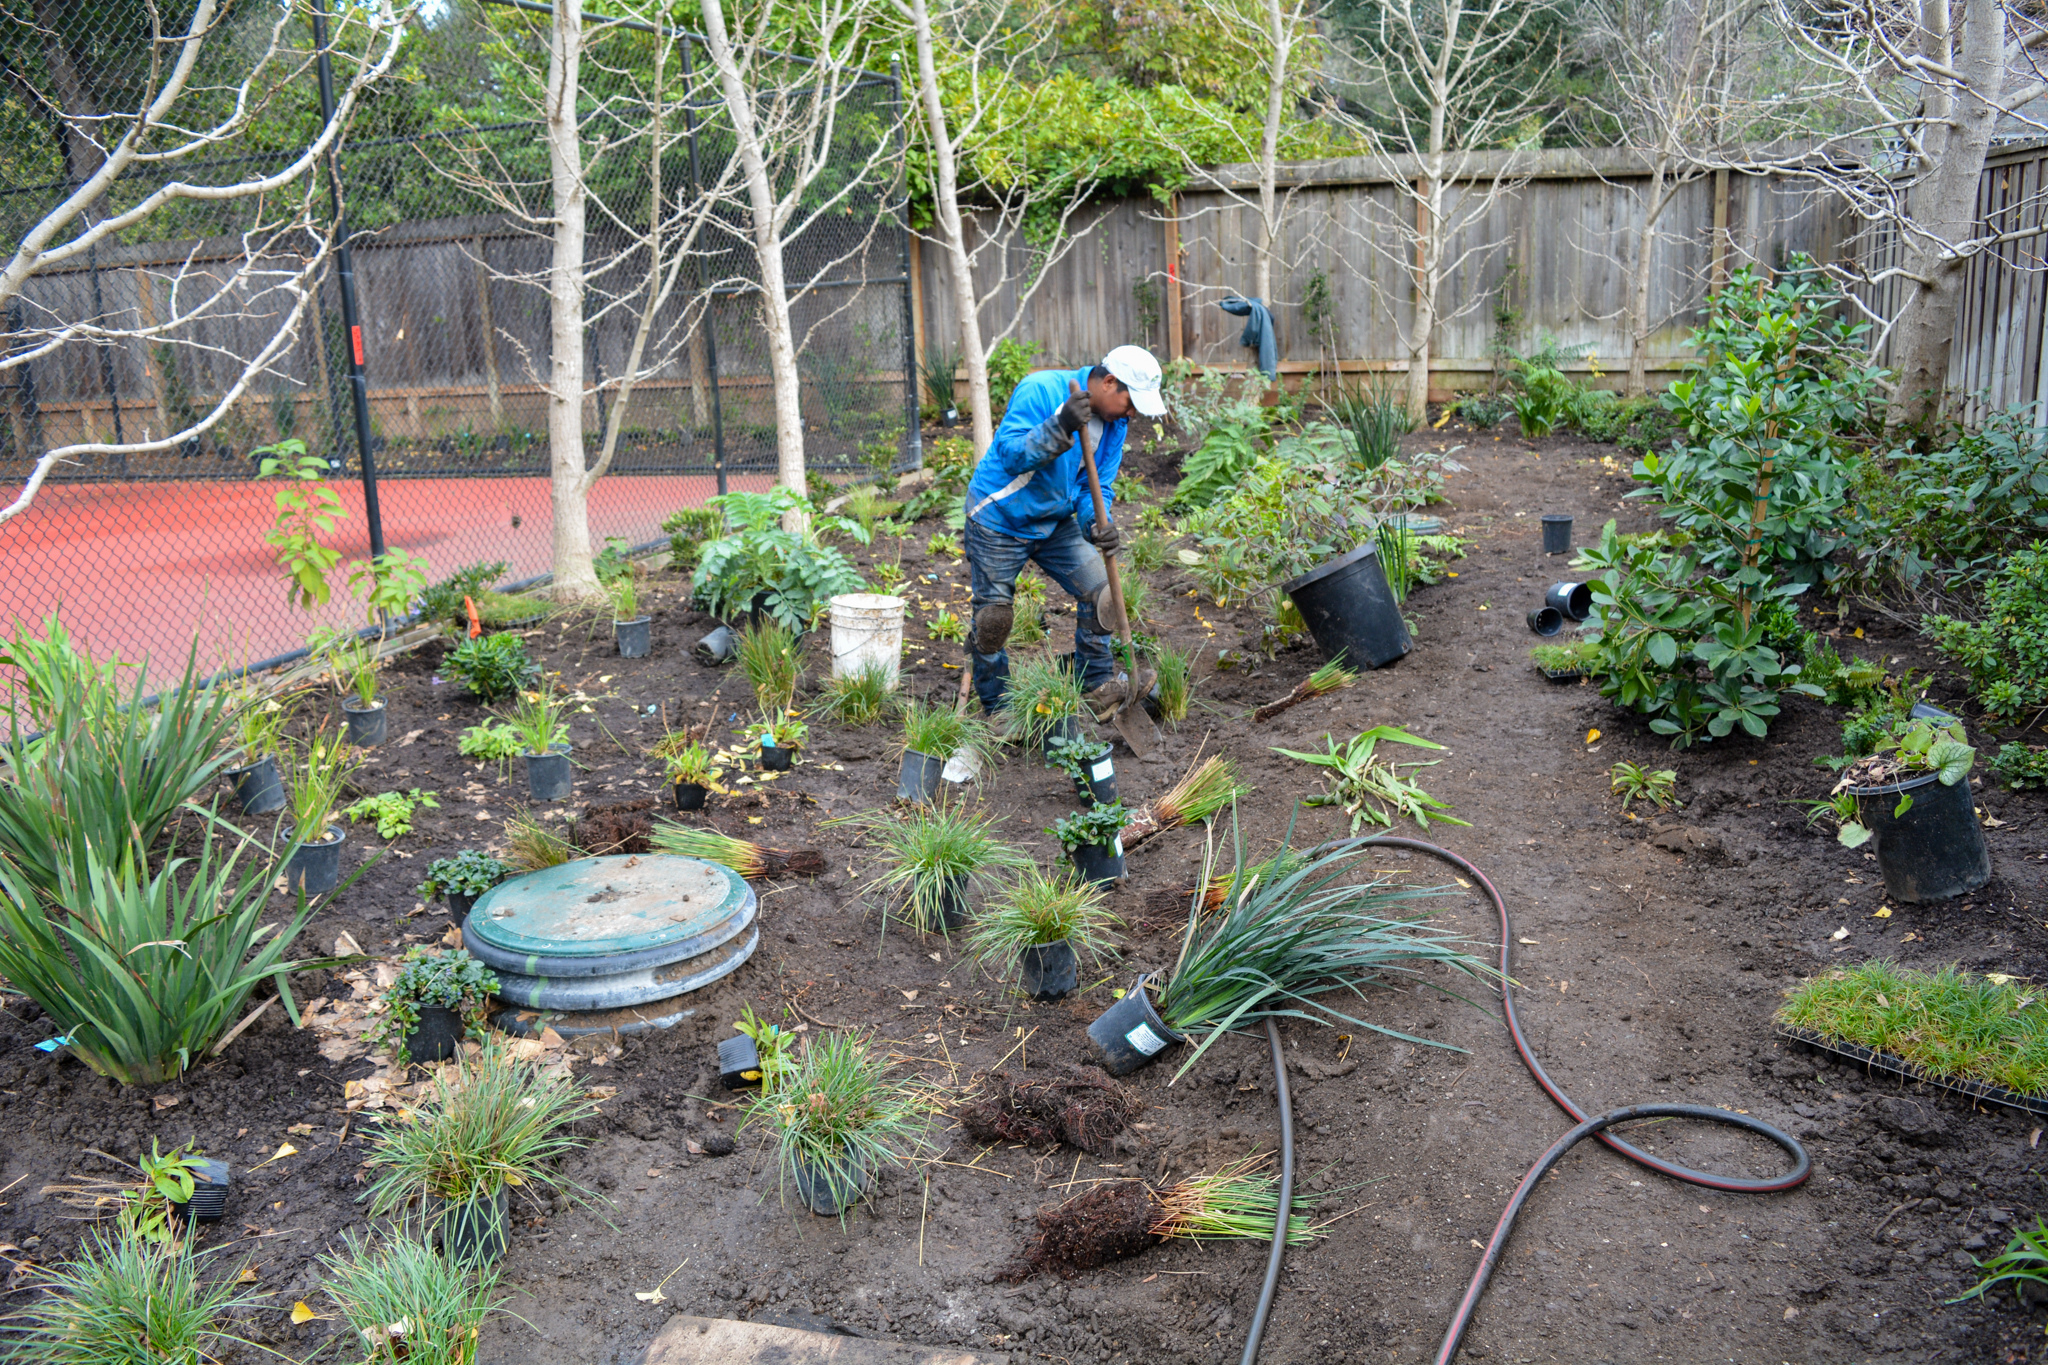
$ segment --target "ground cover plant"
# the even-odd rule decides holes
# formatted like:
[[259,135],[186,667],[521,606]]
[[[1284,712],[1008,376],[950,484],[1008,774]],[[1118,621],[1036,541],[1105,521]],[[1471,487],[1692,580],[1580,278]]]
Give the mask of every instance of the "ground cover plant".
[[1937,1079],[1979,1081],[2030,1096],[2048,1090],[2048,997],[2030,983],[1973,975],[1952,965],[1933,972],[1901,967],[1892,961],[1879,959],[1815,976],[1791,992],[1777,1013],[1779,1023],[1897,1056]]

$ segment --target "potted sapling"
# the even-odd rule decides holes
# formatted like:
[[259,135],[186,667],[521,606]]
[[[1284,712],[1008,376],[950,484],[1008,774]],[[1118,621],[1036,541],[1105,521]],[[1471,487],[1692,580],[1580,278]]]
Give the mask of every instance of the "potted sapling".
[[1116,777],[1110,744],[1084,734],[1055,737],[1048,743],[1046,751],[1049,765],[1067,774],[1073,782],[1078,797],[1097,806],[1115,804],[1118,799]]
[[1268,1017],[1346,1024],[1417,1041],[1345,1012],[1321,999],[1362,999],[1365,986],[1433,964],[1497,983],[1499,975],[1454,932],[1433,927],[1423,915],[1401,912],[1405,903],[1442,891],[1401,887],[1382,877],[1360,878],[1354,861],[1367,850],[1356,845],[1320,856],[1276,858],[1248,865],[1240,848],[1235,871],[1219,897],[1196,896],[1171,975],[1162,987],[1149,988],[1146,975],[1088,1027],[1088,1035],[1109,1074],[1122,1076],[1150,1062],[1168,1046],[1207,1031],[1180,1069],[1182,1075],[1225,1032],[1255,1027]]
[[428,1225],[439,1231],[448,1259],[472,1266],[490,1266],[503,1255],[509,1235],[509,1190],[518,1186],[532,1199],[553,1195],[596,1209],[597,1199],[557,1170],[557,1160],[584,1145],[571,1126],[597,1112],[597,1103],[586,1096],[582,1078],[515,1057],[507,1045],[487,1037],[474,1055],[458,1049],[455,1066],[433,1077],[433,1095],[413,1104],[409,1119],[383,1123],[366,1162],[374,1176],[368,1193],[373,1218],[394,1214],[424,1196]]
[[431,1063],[454,1057],[466,1035],[481,1036],[487,1002],[499,987],[498,979],[490,969],[461,948],[445,952],[416,946],[408,951],[393,982],[381,995],[382,1015],[365,1038],[372,1046],[392,1046],[400,1062]]
[[267,815],[283,809],[287,798],[277,759],[289,708],[254,683],[243,684],[232,706],[237,730],[240,764],[225,771],[239,806],[244,815]]
[[1036,1001],[1058,1000],[1076,989],[1078,954],[1098,961],[1115,952],[1107,931],[1119,921],[1104,908],[1100,889],[1060,872],[1049,876],[1033,866],[995,894],[970,929],[966,945],[977,967],[1000,980],[1006,977],[1014,964],[1020,972],[1022,993]]
[[533,800],[565,800],[571,795],[572,775],[566,722],[561,717],[562,703],[545,692],[523,692],[510,711],[501,714],[518,736],[530,794]]
[[1092,884],[1103,885],[1125,876],[1125,864],[1121,833],[1131,819],[1121,801],[1091,807],[1062,818],[1049,831],[1057,837],[1083,878]]
[[744,733],[749,741],[759,745],[761,767],[764,771],[783,772],[791,769],[795,753],[807,743],[808,727],[795,712],[787,712],[781,716],[762,720],[750,725]]
[[941,783],[949,762],[957,758],[977,772],[986,770],[991,760],[991,745],[987,729],[979,719],[964,715],[951,705],[913,702],[904,709],[904,736],[900,758],[898,800],[928,803],[937,799],[943,789]]
[[663,759],[676,808],[681,812],[702,809],[710,792],[724,790],[717,784],[723,770],[713,764],[712,756],[705,746],[685,734],[679,732],[666,737],[656,748],[655,753]]
[[388,734],[388,714],[386,704],[378,695],[378,645],[375,641],[344,635],[330,644],[327,653],[331,675],[341,696],[348,743],[357,747],[374,747],[384,742]]
[[892,914],[908,920],[919,932],[946,932],[966,925],[971,893],[977,886],[988,888],[1000,873],[1028,868],[1031,861],[1019,850],[993,836],[994,818],[976,814],[956,804],[942,803],[927,807],[911,807],[900,819],[888,812],[865,812],[846,819],[866,829],[871,846],[881,851],[884,866],[869,875],[868,884],[884,897],[884,921]]
[[882,1169],[900,1164],[924,1145],[930,1106],[909,1081],[890,1077],[888,1060],[866,1041],[841,1030],[818,1034],[777,1076],[764,1075],[762,1090],[748,1101],[744,1124],[761,1124],[770,1132],[784,1190],[792,1183],[806,1206],[819,1216],[843,1215],[859,1200]]
[[613,602],[615,638],[620,656],[631,659],[645,658],[651,650],[651,616],[639,613],[636,577],[629,567],[628,571],[614,582],[609,590]]
[[310,897],[333,892],[339,881],[340,855],[346,831],[332,819],[344,786],[357,765],[352,749],[338,736],[329,736],[323,730],[311,737],[296,755],[288,781],[289,814],[298,843],[286,863],[287,883]]
[[1941,712],[1896,719],[1876,737],[1875,752],[1842,765],[1840,778],[1827,801],[1816,803],[1816,816],[1833,816],[1839,827],[1838,840],[1850,848],[1871,844],[1889,895],[1911,903],[1947,899],[1983,885],[1991,876],[1989,853],[1976,813],[1969,777],[1976,751],[1966,743],[1961,722]]
[[428,867],[417,893],[425,900],[442,899],[451,913],[459,919],[466,916],[481,896],[514,874],[511,867],[491,854],[475,849],[465,849],[452,858],[435,859]]

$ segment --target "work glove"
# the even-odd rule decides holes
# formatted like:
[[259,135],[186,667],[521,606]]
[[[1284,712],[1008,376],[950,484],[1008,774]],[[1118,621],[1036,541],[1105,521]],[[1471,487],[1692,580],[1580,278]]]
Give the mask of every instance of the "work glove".
[[1070,394],[1055,415],[1062,431],[1070,438],[1080,433],[1094,415],[1086,390],[1070,382]]
[[1086,539],[1098,549],[1105,557],[1115,554],[1120,546],[1120,534],[1115,524],[1105,520],[1091,520],[1084,533]]

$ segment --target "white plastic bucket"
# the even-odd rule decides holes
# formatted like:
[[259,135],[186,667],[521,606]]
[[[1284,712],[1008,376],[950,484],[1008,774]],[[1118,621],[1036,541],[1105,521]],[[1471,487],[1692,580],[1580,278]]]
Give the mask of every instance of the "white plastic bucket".
[[869,593],[852,593],[832,597],[828,606],[832,632],[833,676],[855,675],[870,665],[881,665],[892,688],[897,680],[902,650],[906,600],[900,597]]

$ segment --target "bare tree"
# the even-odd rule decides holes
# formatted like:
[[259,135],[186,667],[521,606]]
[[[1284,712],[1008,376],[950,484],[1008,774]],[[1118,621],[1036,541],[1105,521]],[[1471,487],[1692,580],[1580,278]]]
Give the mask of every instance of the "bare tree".
[[[47,45],[46,90],[10,60],[6,79],[46,118],[60,137],[66,180],[58,203],[25,229],[0,273],[0,378],[12,381],[72,346],[195,356],[224,378],[180,420],[148,425],[140,440],[102,440],[86,421],[85,439],[61,442],[40,452],[16,496],[0,512],[0,523],[26,512],[54,468],[92,456],[125,457],[182,448],[219,424],[263,376],[274,376],[295,341],[335,243],[317,172],[343,135],[365,91],[389,75],[416,6],[387,0],[350,5],[335,20],[326,52],[346,76],[331,118],[307,144],[273,160],[267,169],[221,176],[222,157],[242,149],[251,130],[276,112],[281,92],[310,83],[319,53],[300,41],[296,7],[262,9],[196,0],[182,29],[168,29],[156,0],[144,0],[102,20],[132,27],[120,49],[132,65],[123,100],[110,105],[86,96],[86,73],[56,37],[62,6],[39,5],[33,39]],[[70,315],[30,292],[36,280],[81,266],[157,220],[204,211],[223,216],[231,209],[243,215],[229,262],[177,263],[147,278],[148,298],[165,306]],[[117,207],[113,191],[128,176],[149,188]]]
[[[805,278],[792,280],[787,248],[820,223],[846,215],[865,191],[895,179],[896,122],[875,117],[872,104],[849,102],[853,90],[871,77],[860,65],[875,12],[870,0],[825,0],[792,9],[760,5],[740,32],[729,30],[721,0],[701,0],[706,42],[739,170],[734,200],[750,231],[759,278],[746,282],[759,292],[774,399],[780,484],[802,494],[807,483],[799,356],[807,337],[798,337],[790,302],[829,278],[838,266],[864,256],[882,215],[870,217],[857,242],[832,252],[829,261],[807,252]],[[807,55],[799,59],[770,45],[772,40],[799,46]],[[792,531],[804,529],[806,514],[794,510],[785,515]]]
[[1865,283],[1903,282],[1900,303],[1881,322],[1895,344],[1897,380],[1886,418],[1890,427],[1922,427],[1939,412],[1963,278],[1970,258],[2014,236],[1980,227],[1976,210],[1978,184],[1990,142],[2002,126],[2016,135],[2048,131],[2031,106],[2048,92],[2040,53],[2048,46],[2048,16],[2028,0],[1842,0],[1810,6],[1777,2],[1778,21],[1809,65],[1807,95],[1827,118],[1816,153],[1786,169],[1819,180],[1898,246],[1898,265],[1862,272]]
[[1331,115],[1353,126],[1370,149],[1369,157],[1395,185],[1394,212],[1380,214],[1375,231],[1360,238],[1366,247],[1395,263],[1411,280],[1408,317],[1402,329],[1408,367],[1405,401],[1412,421],[1425,417],[1433,336],[1438,327],[1484,303],[1479,291],[1447,311],[1440,300],[1445,281],[1500,248],[1500,239],[1460,240],[1477,230],[1503,196],[1515,192],[1526,179],[1525,160],[1486,149],[1527,144],[1541,129],[1540,95],[1557,54],[1531,39],[1531,23],[1552,8],[1551,0],[1372,0],[1354,37],[1330,64],[1334,87],[1344,96],[1330,105]]
[[[997,6],[978,0],[933,5],[927,0],[891,0],[913,35],[920,120],[931,149],[935,241],[945,253],[963,363],[967,371],[972,438],[977,451],[988,448],[994,434],[987,362],[992,349],[1016,330],[1051,268],[1082,239],[1072,231],[1072,220],[1099,187],[1093,175],[1057,180],[1040,176],[1010,155],[992,155],[993,145],[1038,117],[1045,90],[1028,82],[1056,54],[1056,29],[1043,5]],[[1014,283],[1017,287],[1009,317],[992,335],[983,333],[981,314]]]

